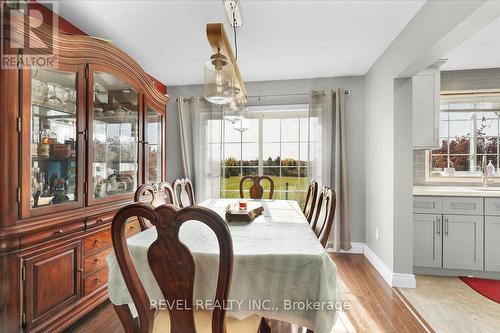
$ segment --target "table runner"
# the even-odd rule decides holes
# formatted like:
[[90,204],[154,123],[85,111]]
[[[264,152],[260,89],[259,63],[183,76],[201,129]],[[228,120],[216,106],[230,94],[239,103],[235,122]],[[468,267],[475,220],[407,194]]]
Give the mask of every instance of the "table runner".
[[[261,200],[265,212],[251,223],[228,223],[233,242],[234,258],[233,272],[229,299],[231,308],[227,311],[228,316],[241,319],[253,314],[273,319],[282,320],[312,329],[317,333],[329,333],[335,321],[336,281],[336,266],[319,242],[309,226],[296,201],[278,200]],[[206,225],[195,221],[187,221],[181,228],[179,236],[192,252],[195,259],[196,268],[194,300],[212,300],[214,296],[218,271],[218,247],[216,237]],[[148,295],[151,300],[163,300],[162,294],[147,262],[147,251],[149,246],[157,237],[156,229],[152,228],[128,238],[129,250],[136,269]],[[120,271],[113,251],[107,258],[109,269],[108,287],[110,300],[115,304],[133,304]],[[226,206],[236,199],[212,199],[199,204],[211,209],[224,216]]]

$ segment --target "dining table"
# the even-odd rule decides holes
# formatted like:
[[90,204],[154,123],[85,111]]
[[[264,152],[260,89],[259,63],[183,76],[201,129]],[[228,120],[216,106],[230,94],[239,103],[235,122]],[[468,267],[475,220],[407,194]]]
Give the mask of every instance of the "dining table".
[[[226,315],[238,319],[243,319],[251,315],[284,321],[311,329],[316,333],[329,333],[334,325],[338,308],[336,300],[336,279],[337,273],[335,264],[318,240],[296,201],[288,200],[248,200],[249,205],[263,205],[263,213],[251,222],[226,222],[232,238],[234,255],[233,272]],[[216,237],[209,227],[198,221],[186,221],[179,230],[179,238],[191,251],[195,261],[194,303],[210,301],[214,299],[218,273],[219,250]],[[153,227],[130,237],[127,241],[132,260],[150,300],[164,300],[162,293],[150,269],[147,258],[148,248],[157,237],[157,230]],[[109,268],[108,288],[110,301],[116,305],[129,304],[133,303],[122,276],[114,252],[106,256]],[[217,212],[224,219],[228,205],[236,203],[239,199],[209,199],[197,204]]]

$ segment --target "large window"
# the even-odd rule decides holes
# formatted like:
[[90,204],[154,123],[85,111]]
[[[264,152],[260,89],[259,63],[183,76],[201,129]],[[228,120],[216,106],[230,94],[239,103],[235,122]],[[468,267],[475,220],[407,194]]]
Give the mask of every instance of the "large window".
[[[308,184],[309,152],[309,112],[308,105],[294,105],[292,106],[281,106],[250,108],[250,128],[242,132],[235,129],[232,123],[227,120],[223,120],[222,143],[221,180],[221,197],[232,198],[239,197],[239,183],[242,176],[247,175],[267,175],[274,179],[275,192],[272,198],[304,201]],[[268,183],[264,180],[263,187],[268,191]]]
[[429,169],[431,177],[450,176],[466,177],[471,176],[479,176],[483,155],[495,166],[496,170],[500,169],[499,146],[500,124],[499,120],[500,112],[499,96],[494,93],[486,94],[463,94],[448,96],[442,96],[442,100],[440,120],[440,136],[441,148],[430,151]]

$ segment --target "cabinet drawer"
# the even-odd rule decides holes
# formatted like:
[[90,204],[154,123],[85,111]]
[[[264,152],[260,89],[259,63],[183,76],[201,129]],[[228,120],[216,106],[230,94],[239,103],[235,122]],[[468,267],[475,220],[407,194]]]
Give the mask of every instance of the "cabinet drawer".
[[115,212],[112,213],[103,215],[93,216],[89,217],[86,222],[86,227],[89,228],[96,226],[98,226],[102,224],[107,223],[112,221],[115,215]]
[[92,274],[85,278],[84,279],[84,296],[91,294],[91,293],[107,283],[108,279],[108,270],[107,265],[106,267]]
[[139,222],[137,219],[135,219],[127,223],[125,231],[126,237],[129,237],[138,233],[142,231],[141,230]]
[[418,196],[413,197],[413,213],[432,213],[434,214],[442,212],[443,204],[443,197],[438,197],[430,196],[432,197]]
[[55,227],[48,229],[35,233],[26,235],[21,237],[21,244],[24,246],[35,243],[37,243],[52,239],[59,238],[78,231],[84,230],[85,226],[83,221],[67,224],[59,227]]
[[106,266],[106,257],[112,250],[112,248],[107,248],[107,249],[99,252],[93,255],[89,256],[84,259],[84,273],[87,274],[100,269]]
[[483,215],[483,198],[454,197],[443,197],[443,213],[446,214],[472,215]]
[[86,256],[90,254],[98,251],[112,246],[111,231],[112,230],[108,229],[94,234],[84,239],[84,255]]
[[500,198],[485,198],[485,215],[495,216],[496,215],[500,216]]

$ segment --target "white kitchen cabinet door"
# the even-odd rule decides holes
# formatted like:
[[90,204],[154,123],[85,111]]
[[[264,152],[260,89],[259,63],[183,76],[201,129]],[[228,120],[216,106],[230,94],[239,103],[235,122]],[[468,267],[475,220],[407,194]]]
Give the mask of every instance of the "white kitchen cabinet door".
[[414,236],[413,249],[413,266],[428,267],[441,268],[442,264],[442,215],[426,214],[413,214],[413,232]]
[[437,148],[440,146],[439,137],[440,89],[440,73],[439,69],[427,69],[412,78],[412,90],[413,94],[412,101],[413,127],[413,149],[426,149]]
[[485,270],[488,271],[500,272],[500,217],[496,216],[486,216],[485,219]]
[[448,215],[443,215],[443,268],[453,269],[476,270],[483,270],[483,220],[484,216]]

